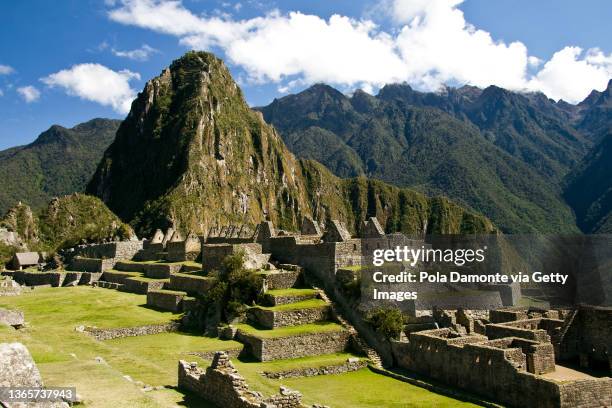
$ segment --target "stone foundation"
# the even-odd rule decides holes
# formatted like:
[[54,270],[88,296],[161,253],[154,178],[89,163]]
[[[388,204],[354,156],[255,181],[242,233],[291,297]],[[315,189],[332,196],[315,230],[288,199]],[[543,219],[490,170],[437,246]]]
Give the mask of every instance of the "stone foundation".
[[180,323],[175,321],[162,324],[148,325],[120,328],[113,328],[107,329],[92,327],[85,327],[84,331],[99,341],[108,340],[116,338],[120,338],[138,336],[156,334],[168,332],[178,331],[180,327]]

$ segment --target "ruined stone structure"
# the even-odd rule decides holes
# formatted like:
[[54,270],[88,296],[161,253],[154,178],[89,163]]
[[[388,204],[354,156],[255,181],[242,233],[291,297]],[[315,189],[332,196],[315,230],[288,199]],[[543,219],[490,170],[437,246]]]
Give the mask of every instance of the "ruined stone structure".
[[179,388],[193,392],[220,407],[245,408],[259,408],[263,407],[276,408],[295,408],[304,407],[301,402],[301,394],[281,386],[279,394],[266,398],[259,392],[250,390],[246,380],[236,371],[226,352],[217,352],[214,357],[212,363],[205,371],[197,367],[197,363],[188,363],[183,360],[179,361],[178,372],[178,384]]
[[186,239],[181,239],[180,235],[177,236],[178,232],[175,233],[172,240],[167,245],[167,255],[166,259],[171,262],[188,261],[195,261],[199,257],[201,250],[201,242],[197,235],[193,233],[189,233]]
[[[560,381],[548,376],[556,373],[556,363],[564,354],[559,355],[559,341],[568,342],[573,346],[564,345],[565,350],[574,348],[573,336],[561,338],[563,332],[580,333],[586,329],[575,323],[577,314],[560,311],[532,312],[521,310],[490,310],[490,318],[497,323],[485,324],[486,337],[478,333],[473,324],[475,320],[463,311],[454,315],[438,312],[437,320],[444,324],[444,315],[447,319],[447,328],[412,332],[406,341],[392,341],[393,355],[398,366],[452,385],[516,407],[602,407],[612,404],[612,379],[607,377],[599,378],[583,375],[579,378],[568,377]],[[586,308],[583,312],[584,323],[594,330],[610,330],[609,324],[610,312],[591,315]],[[585,332],[589,337],[591,345],[599,339],[599,351],[602,352],[608,339]],[[596,355],[597,347],[590,350]]]

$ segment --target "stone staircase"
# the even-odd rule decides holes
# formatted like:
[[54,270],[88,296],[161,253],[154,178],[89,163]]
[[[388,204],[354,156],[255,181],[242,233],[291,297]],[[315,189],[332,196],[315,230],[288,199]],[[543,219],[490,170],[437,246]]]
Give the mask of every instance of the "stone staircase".
[[323,289],[315,287],[319,294],[320,298],[327,302],[330,306],[333,314],[335,318],[347,331],[350,334],[354,347],[366,355],[370,361],[372,366],[381,369],[383,369],[382,359],[376,350],[369,346],[360,336],[357,330],[340,314],[335,305],[331,301]]

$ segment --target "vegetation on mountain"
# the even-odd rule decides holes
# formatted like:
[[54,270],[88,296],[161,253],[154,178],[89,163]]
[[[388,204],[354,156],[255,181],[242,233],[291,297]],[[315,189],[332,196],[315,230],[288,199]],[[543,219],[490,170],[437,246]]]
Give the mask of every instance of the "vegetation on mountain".
[[[8,210],[4,217],[0,221],[0,226],[19,233],[29,249],[33,251],[45,251],[52,253],[60,249],[71,247],[80,243],[89,242],[98,242],[108,239],[128,239],[134,235],[133,230],[109,210],[102,201],[95,197],[77,193],[51,200],[45,209],[36,214],[26,204],[20,203]],[[16,251],[17,247],[2,248],[2,254],[9,257]]]
[[26,202],[35,210],[41,209],[54,197],[83,191],[104,151],[112,141],[120,121],[107,119],[94,119],[69,129],[55,125],[39,135],[37,139],[29,145],[11,148],[0,152],[0,177],[3,181],[0,196],[0,215],[18,202]]
[[583,231],[591,233],[612,233],[612,132],[608,132],[601,141],[585,158],[576,171],[569,175],[565,192],[565,197],[576,213],[578,224]]
[[121,218],[130,222],[141,235],[149,235],[154,229],[170,226],[186,231],[205,233],[213,226],[237,223],[254,225],[267,218],[284,229],[297,229],[304,215],[324,222],[334,218],[344,221],[351,230],[357,231],[365,217],[377,216],[389,231],[397,229],[411,233],[436,232],[494,231],[490,221],[443,198],[430,199],[419,193],[391,186],[379,181],[357,178],[346,180],[339,179],[321,165],[312,161],[295,159],[273,127],[265,123],[261,114],[250,109],[223,62],[211,54],[203,52],[189,52],[148,83],[133,103],[130,113],[117,132],[117,137],[108,149],[87,189],[88,193],[98,196]]
[[406,85],[390,85],[383,88],[377,97],[358,91],[349,97],[328,86],[318,84],[298,94],[284,97],[260,109],[268,121],[277,127],[290,148],[299,156],[320,161],[341,177],[366,175],[400,186],[414,188],[429,194],[443,194],[486,215],[506,232],[577,232],[572,212],[561,196],[560,180],[585,152],[590,142],[564,121],[569,116],[542,95],[520,95],[493,86],[484,90],[472,87],[450,89],[440,94],[416,92]]

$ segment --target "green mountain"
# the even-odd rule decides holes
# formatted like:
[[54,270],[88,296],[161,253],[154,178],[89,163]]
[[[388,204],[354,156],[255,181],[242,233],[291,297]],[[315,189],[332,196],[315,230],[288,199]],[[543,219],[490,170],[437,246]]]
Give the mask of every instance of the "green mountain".
[[[11,231],[17,232],[30,250],[53,252],[85,242],[99,242],[103,240],[116,238],[127,239],[134,235],[133,230],[108,209],[101,200],[96,197],[77,193],[53,199],[37,214],[27,205],[21,202],[10,208],[0,220],[0,227],[6,228]],[[6,263],[17,249],[7,245],[0,245],[0,264]]]
[[578,224],[583,231],[591,233],[612,233],[612,132],[608,132],[601,141],[585,158],[577,169],[568,176],[568,184],[565,191],[565,197],[576,213]]
[[386,85],[376,97],[357,90],[350,98],[329,86],[318,84],[298,94],[282,98],[261,109],[265,119],[277,127],[290,149],[299,156],[321,161],[335,173],[344,177],[363,175],[380,179],[398,186],[415,188],[429,194],[443,194],[486,215],[506,232],[577,232],[573,211],[562,199],[561,180],[586,152],[592,142],[568,124],[570,114],[540,94],[522,95],[494,87],[483,90],[472,87],[449,89],[442,93],[419,93],[404,85]]
[[37,139],[29,145],[11,148],[0,152],[0,178],[3,182],[0,194],[0,215],[20,201],[29,203],[34,209],[42,209],[52,197],[83,191],[94,171],[104,151],[112,141],[120,121],[105,119],[94,119],[69,129],[56,125],[39,135]]
[[261,113],[251,110],[223,62],[211,54],[203,52],[190,52],[174,62],[157,77],[149,81],[133,103],[130,114],[118,129],[116,138],[107,150],[87,188],[87,192],[98,196],[119,216],[130,223],[143,235],[150,234],[154,229],[171,225],[184,231],[206,232],[212,226],[233,223],[255,224],[267,218],[282,228],[291,229],[298,227],[302,217],[307,215],[321,221],[337,218],[344,221],[355,232],[366,217],[376,215],[389,231],[458,233],[494,231],[493,226],[486,218],[464,209],[444,198],[429,198],[415,191],[397,188],[379,181],[364,178],[340,179],[317,162],[296,159],[275,130],[264,121]]

